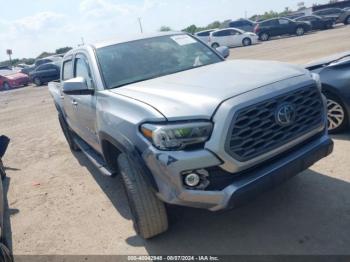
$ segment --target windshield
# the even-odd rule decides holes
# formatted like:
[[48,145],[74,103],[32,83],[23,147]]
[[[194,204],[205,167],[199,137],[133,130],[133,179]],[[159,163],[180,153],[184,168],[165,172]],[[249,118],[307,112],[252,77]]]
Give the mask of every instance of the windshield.
[[97,50],[97,55],[101,69],[101,72],[108,89],[114,88],[133,83],[198,67],[223,61],[220,57],[204,44],[187,35],[168,35],[123,43],[101,48]]

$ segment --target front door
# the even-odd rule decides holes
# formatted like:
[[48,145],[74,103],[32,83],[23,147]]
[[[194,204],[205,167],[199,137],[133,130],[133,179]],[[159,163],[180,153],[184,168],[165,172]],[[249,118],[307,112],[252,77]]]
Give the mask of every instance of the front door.
[[[96,123],[96,101],[97,97],[95,92],[94,94],[90,94],[74,95],[75,104],[76,110],[75,109],[77,126],[78,130],[76,131],[80,137],[92,147],[99,152],[100,146],[98,138]],[[86,56],[82,53],[78,53],[75,57],[74,62],[74,77],[80,77],[84,78],[89,89],[94,89],[95,87],[93,77],[90,69],[89,62]]]

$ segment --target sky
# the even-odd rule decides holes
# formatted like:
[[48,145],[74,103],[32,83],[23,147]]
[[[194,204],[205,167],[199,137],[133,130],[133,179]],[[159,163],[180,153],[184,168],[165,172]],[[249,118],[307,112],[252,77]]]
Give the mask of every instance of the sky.
[[[36,57],[43,51],[54,52],[58,47],[70,46],[74,47],[81,43],[83,38],[85,43],[92,43],[123,36],[136,34],[140,32],[138,17],[140,17],[145,32],[155,32],[163,25],[169,26],[175,30],[180,30],[192,24],[199,26],[204,26],[216,20],[223,21],[227,19],[236,19],[245,16],[245,12],[249,16],[271,10],[283,11],[286,6],[295,10],[300,0],[0,0],[1,11],[0,22],[0,61],[7,60],[6,49],[13,49],[13,58]],[[310,6],[315,3],[320,4],[328,2],[328,0],[304,0],[305,6]]]

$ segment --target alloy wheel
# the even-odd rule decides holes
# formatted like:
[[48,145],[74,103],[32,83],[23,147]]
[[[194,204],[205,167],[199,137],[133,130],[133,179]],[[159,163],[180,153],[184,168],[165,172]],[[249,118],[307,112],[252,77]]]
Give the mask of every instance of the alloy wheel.
[[10,89],[10,85],[8,83],[4,83],[3,86],[4,90],[9,90]]
[[304,34],[304,29],[300,27],[300,28],[297,29],[296,33],[299,37],[300,36]]
[[261,35],[261,40],[263,41],[267,41],[269,37],[269,35],[265,33]]
[[329,130],[333,130],[339,127],[343,124],[345,117],[345,113],[343,107],[337,102],[331,99],[327,99],[328,117],[328,128]]

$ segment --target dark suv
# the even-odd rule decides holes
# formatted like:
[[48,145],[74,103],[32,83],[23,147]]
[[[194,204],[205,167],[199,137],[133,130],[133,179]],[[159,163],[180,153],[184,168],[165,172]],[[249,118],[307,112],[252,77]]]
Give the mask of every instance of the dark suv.
[[340,8],[330,8],[326,9],[323,9],[315,12],[312,14],[317,15],[326,18],[330,18],[334,20],[337,23],[350,24],[350,12]]
[[291,35],[295,35],[300,36],[306,34],[304,33],[311,30],[311,26],[309,23],[296,21],[286,18],[276,18],[272,19],[266,20],[257,24],[254,30],[254,32],[258,35],[260,40],[265,41],[269,40],[272,36]]
[[230,29],[231,28],[237,28],[247,32],[253,32],[255,27],[256,23],[250,20],[246,19],[238,19],[240,20],[232,21],[229,24]]
[[51,81],[58,80],[60,77],[60,67],[58,63],[46,63],[39,66],[31,72],[30,73],[29,75],[31,79],[35,85],[40,86],[45,83],[47,83]]

